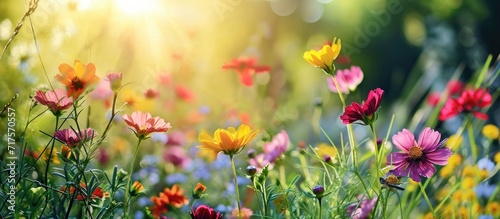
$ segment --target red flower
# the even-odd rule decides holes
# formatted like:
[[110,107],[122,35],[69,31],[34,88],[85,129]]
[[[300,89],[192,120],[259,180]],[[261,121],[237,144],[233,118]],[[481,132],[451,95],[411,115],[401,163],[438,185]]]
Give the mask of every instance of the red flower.
[[171,189],[169,188],[165,188],[164,191],[159,194],[159,196],[155,196],[151,197],[151,200],[154,205],[151,209],[153,216],[157,218],[161,216],[161,214],[168,212],[168,208],[171,206],[178,208],[189,203],[188,199],[184,196],[184,190],[180,189],[178,185],[176,184],[177,185],[173,185]]
[[258,66],[256,65],[257,61],[257,57],[251,57],[247,58],[243,57],[241,58],[233,59],[230,63],[224,64],[223,63],[222,69],[225,70],[229,69],[233,69],[238,73],[240,77],[240,81],[246,86],[252,86],[253,84],[253,80],[252,76],[255,74],[269,72],[271,67],[267,66]]
[[344,113],[340,117],[344,124],[350,124],[355,122],[361,120],[363,125],[367,125],[373,123],[377,118],[376,114],[375,114],[379,107],[384,92],[381,88],[377,88],[369,92],[367,100],[361,104],[354,102],[350,105],[346,107]]
[[470,89],[463,91],[461,95],[457,98],[452,98],[447,101],[444,106],[440,113],[439,118],[442,121],[449,119],[463,112],[467,113],[471,113],[479,119],[484,120],[488,120],[488,115],[480,112],[480,108],[481,109],[488,106],[492,103],[492,97],[486,89],[481,88],[474,90],[475,89]]
[[61,115],[62,111],[68,109],[72,104],[72,99],[66,96],[67,92],[65,90],[61,89],[56,89],[53,91],[49,90],[45,92],[41,91],[42,90],[36,91],[34,98],[38,103],[39,103],[46,106],[51,110],[53,114],[57,116]]
[[171,128],[170,123],[166,123],[163,118],[157,117],[152,117],[150,113],[144,113],[140,111],[136,111],[130,115],[124,115],[122,118],[127,124],[134,132],[138,138],[144,138],[142,139],[148,138],[148,135],[154,132],[166,132]]
[[193,208],[191,213],[190,211],[190,215],[192,219],[222,219],[222,215],[218,212],[215,212],[214,209],[211,208],[205,205],[200,205],[194,211]]
[[[461,81],[457,80],[450,80],[447,85],[446,88],[446,89],[448,92],[446,98],[447,98],[450,96],[454,96],[461,93],[462,92],[464,88],[464,85]],[[433,106],[437,106],[442,95],[447,93],[433,92],[428,97],[427,101],[429,105]]]

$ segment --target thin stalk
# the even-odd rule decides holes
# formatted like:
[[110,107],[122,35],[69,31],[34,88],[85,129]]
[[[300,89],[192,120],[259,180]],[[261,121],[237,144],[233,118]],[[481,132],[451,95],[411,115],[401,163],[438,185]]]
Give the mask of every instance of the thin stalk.
[[124,200],[125,204],[124,209],[124,218],[127,218],[127,216],[129,209],[129,202],[128,198],[130,190],[130,184],[134,167],[135,162],[139,149],[142,138],[138,138],[138,143],[136,149],[134,153],[133,159],[129,169],[129,176],[127,182],[127,184],[125,190],[125,196]]
[[424,195],[424,199],[425,199],[431,211],[434,218],[437,218],[433,207],[425,191],[425,188],[423,188],[421,183],[419,183],[419,186],[423,195]]
[[112,104],[112,108],[110,120],[109,120],[107,125],[103,133],[101,138],[104,139],[106,137],[106,133],[107,133],[115,116],[116,116],[116,111],[115,113],[116,107],[117,94],[119,93],[115,92],[114,91],[114,95]]
[[[49,166],[51,159],[53,151],[55,144],[55,140],[53,140],[52,143],[51,148],[49,153],[46,167],[45,171],[45,175],[44,182],[47,186],[48,184],[48,178]],[[59,116],[56,116],[55,132],[58,130]]]
[[322,219],[322,207],[321,198],[316,199],[318,200],[319,206],[319,219]]
[[472,161],[474,163],[476,162],[478,155],[477,145],[476,144],[473,130],[472,123],[468,123],[467,126],[467,130],[471,147]]
[[232,169],[234,180],[235,189],[237,202],[238,212],[238,218],[241,218],[241,209],[239,193],[237,178],[235,166],[234,162],[233,155],[229,155],[232,168]]

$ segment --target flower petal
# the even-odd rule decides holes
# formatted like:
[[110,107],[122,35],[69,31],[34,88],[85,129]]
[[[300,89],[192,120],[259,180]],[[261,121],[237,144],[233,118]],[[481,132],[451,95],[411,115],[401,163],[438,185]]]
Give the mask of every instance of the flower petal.
[[424,153],[429,151],[433,151],[439,147],[439,143],[441,136],[440,132],[435,131],[428,127],[427,126],[420,134],[418,141],[418,145],[423,149]]
[[403,130],[392,137],[392,141],[398,149],[402,150],[403,151],[408,152],[411,147],[414,146],[415,146],[416,142],[413,133],[406,129],[403,129]]

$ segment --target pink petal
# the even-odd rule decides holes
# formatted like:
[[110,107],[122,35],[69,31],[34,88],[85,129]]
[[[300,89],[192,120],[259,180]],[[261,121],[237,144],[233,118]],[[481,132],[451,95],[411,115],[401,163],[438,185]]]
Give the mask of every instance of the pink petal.
[[472,114],[477,118],[483,120],[488,120],[488,115],[484,113],[482,113],[478,111],[473,111]]
[[409,158],[408,154],[406,153],[398,152],[394,152],[396,153],[392,153],[387,156],[387,165],[391,165],[398,166],[404,163],[407,163]]
[[245,69],[240,75],[240,79],[242,83],[246,86],[251,86],[253,85],[252,70],[248,69]]
[[399,149],[403,151],[408,152],[410,148],[416,145],[416,142],[413,133],[406,129],[403,129],[403,130],[392,137],[392,141],[398,149]]
[[418,145],[422,148],[424,152],[432,151],[436,149],[436,148],[440,146],[439,143],[441,136],[440,132],[435,131],[428,127],[427,126],[421,133],[418,140]]
[[452,155],[452,151],[450,149],[446,148],[441,148],[434,151],[425,154],[425,159],[428,161],[437,165],[446,165],[448,162],[449,157]]
[[416,168],[418,172],[421,176],[425,176],[426,178],[430,178],[435,172],[436,170],[431,162],[423,161],[416,164]]

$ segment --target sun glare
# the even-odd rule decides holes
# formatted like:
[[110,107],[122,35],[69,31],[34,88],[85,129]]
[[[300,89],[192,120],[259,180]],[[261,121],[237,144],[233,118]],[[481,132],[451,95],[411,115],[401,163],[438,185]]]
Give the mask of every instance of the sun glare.
[[116,0],[117,7],[125,14],[130,15],[135,15],[148,13],[152,11],[153,11],[159,7],[158,1],[156,0]]

